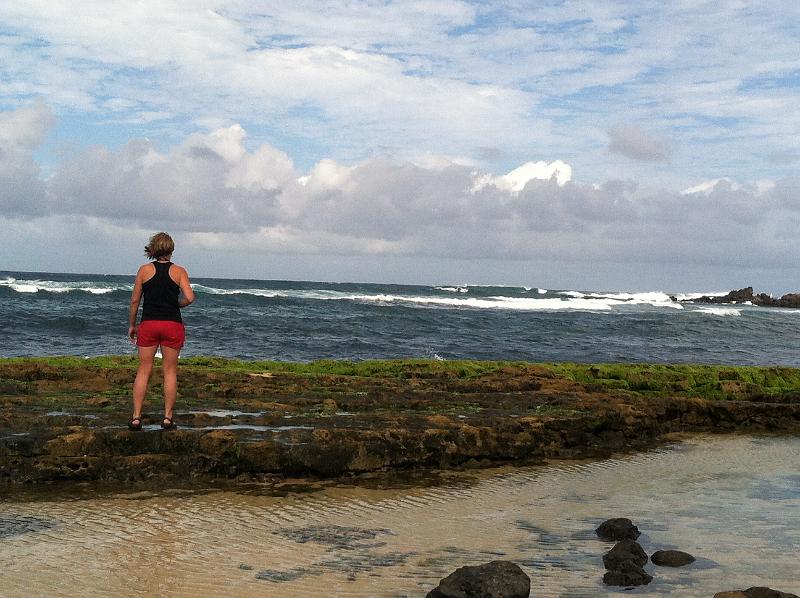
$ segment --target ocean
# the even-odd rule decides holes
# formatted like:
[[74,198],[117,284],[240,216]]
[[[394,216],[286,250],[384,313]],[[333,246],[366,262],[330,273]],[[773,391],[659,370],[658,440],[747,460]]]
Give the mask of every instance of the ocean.
[[[181,356],[213,355],[236,358],[290,361],[405,358],[515,360],[536,361],[690,363],[800,366],[800,311],[744,305],[709,305],[674,302],[668,292],[629,293],[505,286],[448,285],[430,286],[294,281],[192,278],[197,300],[183,312],[188,338]],[[68,355],[86,356],[134,354],[135,350],[127,338],[127,316],[133,276],[99,275],[0,271],[0,357]],[[688,299],[709,293],[679,294],[678,299]]]

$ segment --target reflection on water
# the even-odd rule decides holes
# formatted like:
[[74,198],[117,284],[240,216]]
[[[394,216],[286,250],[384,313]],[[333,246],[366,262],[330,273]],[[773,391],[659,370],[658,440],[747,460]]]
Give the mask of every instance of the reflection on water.
[[79,498],[63,494],[23,500],[18,493],[0,501],[0,562],[3,596],[90,596],[123,595],[205,596],[422,596],[455,567],[503,558],[517,562],[532,578],[532,595],[576,598],[621,594],[602,585],[602,555],[611,545],[597,539],[592,531],[600,521],[613,516],[630,516],[644,533],[639,540],[648,552],[675,547],[693,553],[699,561],[683,569],[646,567],[655,579],[649,586],[628,592],[641,596],[711,596],[716,591],[760,585],[800,592],[795,559],[800,547],[800,438],[730,437],[698,437],[655,451],[592,463],[560,463],[542,467],[506,468],[462,476],[440,486],[397,489],[330,486],[317,492],[300,492],[282,496],[256,491],[207,491],[134,492]]

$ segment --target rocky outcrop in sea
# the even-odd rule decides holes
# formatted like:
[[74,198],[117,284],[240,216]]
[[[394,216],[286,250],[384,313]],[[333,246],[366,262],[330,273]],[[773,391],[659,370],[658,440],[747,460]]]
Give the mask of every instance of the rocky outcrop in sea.
[[785,294],[779,298],[775,298],[766,293],[754,293],[753,287],[746,287],[738,290],[733,290],[726,294],[721,296],[704,296],[697,298],[682,300],[680,302],[690,303],[711,304],[750,304],[758,306],[771,307],[794,308],[800,308],[800,293],[791,293]]

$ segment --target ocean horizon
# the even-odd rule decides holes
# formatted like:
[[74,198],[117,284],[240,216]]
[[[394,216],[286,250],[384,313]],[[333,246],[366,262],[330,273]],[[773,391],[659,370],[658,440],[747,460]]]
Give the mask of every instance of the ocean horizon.
[[[192,278],[197,301],[183,312],[188,334],[182,356],[209,355],[246,359],[293,360],[409,358],[600,362],[713,363],[737,365],[800,365],[800,357],[791,349],[800,331],[800,311],[752,306],[695,304],[690,301],[703,295],[724,295],[728,290],[699,290],[693,293],[599,291],[576,289],[549,289],[537,286],[452,284],[430,285],[212,278]],[[135,353],[127,337],[127,313],[134,276],[122,275],[0,271],[0,357],[65,355],[90,356]]]

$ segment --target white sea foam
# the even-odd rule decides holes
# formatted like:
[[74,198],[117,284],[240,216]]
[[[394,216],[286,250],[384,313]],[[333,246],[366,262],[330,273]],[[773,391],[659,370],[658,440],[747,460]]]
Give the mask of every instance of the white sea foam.
[[608,293],[588,292],[583,292],[567,290],[565,291],[559,291],[557,294],[575,299],[585,299],[605,300],[618,305],[626,304],[629,305],[651,305],[657,307],[661,307],[675,309],[683,309],[683,306],[676,302],[668,295],[660,291],[635,293],[619,292]]
[[682,293],[674,294],[675,298],[679,301],[692,301],[699,298],[706,296],[711,297],[719,297],[727,295],[729,291],[715,291],[713,292],[702,292]]
[[741,316],[742,311],[739,309],[728,307],[703,307],[696,310],[694,310],[704,314],[723,317],[728,316]]
[[668,295],[662,292],[654,292],[630,293],[588,293],[586,297],[603,298],[620,301],[630,304],[647,304],[662,307],[666,307],[678,309],[682,309],[682,306],[676,302]]
[[52,293],[87,292],[93,294],[105,294],[110,293],[116,290],[124,290],[129,291],[133,289],[132,285],[110,283],[104,286],[99,286],[95,283],[84,281],[55,281],[34,279],[32,280],[19,280],[10,277],[0,281],[0,286],[6,286],[19,293],[36,293],[41,291]]
[[555,311],[566,310],[607,311],[612,309],[614,302],[598,299],[577,298],[573,299],[538,299],[514,297],[496,296],[481,298],[459,298],[393,295],[382,294],[378,295],[353,295],[339,298],[365,302],[372,302],[388,304],[410,304],[430,306],[462,307],[484,309],[503,309],[521,311]]
[[385,293],[351,293],[329,290],[221,289],[197,285],[194,290],[215,294],[245,294],[266,297],[289,298],[306,300],[341,301],[350,301],[380,305],[395,305],[402,304],[424,306],[458,307],[484,309],[502,309],[522,311],[537,311],[578,310],[607,311],[620,302],[614,299],[577,297],[568,299],[556,298],[545,299],[525,297],[494,296],[481,298],[391,294]]
[[[282,291],[267,289],[246,288],[244,289],[226,289],[211,287],[199,284],[193,284],[192,287],[195,292],[218,295],[250,295],[270,298],[281,296],[289,297],[294,296],[290,290]],[[297,293],[302,293],[305,291],[297,291]]]
[[[683,310],[683,305],[662,292],[629,293],[625,292],[586,292],[571,290],[555,291],[556,297],[542,297],[551,292],[546,289],[534,287],[507,287],[511,289],[524,289],[531,294],[520,297],[501,294],[487,297],[466,297],[471,288],[503,288],[496,285],[481,287],[467,285],[439,286],[434,288],[454,295],[450,296],[418,294],[412,295],[386,293],[352,292],[326,289],[227,288],[194,284],[195,292],[213,295],[233,295],[318,301],[349,301],[386,306],[397,305],[526,311],[605,311],[637,305]],[[78,291],[99,294],[132,290],[132,285],[116,282],[77,281],[23,280],[7,277],[0,280],[0,284],[21,293],[34,293],[42,291],[52,293],[66,293]],[[717,296],[725,293],[685,293],[676,296],[680,300],[690,300],[704,295]],[[711,307],[705,313],[721,315],[722,311],[715,313]]]

